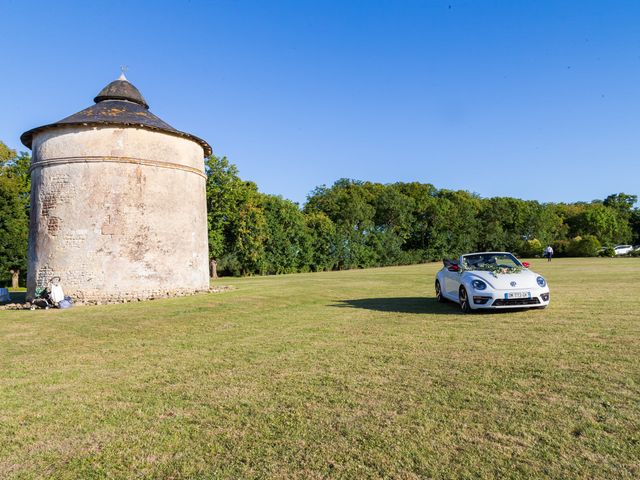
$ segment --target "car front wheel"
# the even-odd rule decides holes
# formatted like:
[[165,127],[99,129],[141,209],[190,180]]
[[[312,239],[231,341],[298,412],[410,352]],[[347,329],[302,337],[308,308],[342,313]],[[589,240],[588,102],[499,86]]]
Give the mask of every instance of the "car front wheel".
[[465,288],[466,287],[460,287],[459,294],[459,301],[462,312],[466,314],[471,312],[472,310],[470,306],[469,299],[467,292]]
[[436,279],[435,286],[436,298],[438,302],[443,303],[445,302],[445,299],[442,293],[440,282],[437,280]]

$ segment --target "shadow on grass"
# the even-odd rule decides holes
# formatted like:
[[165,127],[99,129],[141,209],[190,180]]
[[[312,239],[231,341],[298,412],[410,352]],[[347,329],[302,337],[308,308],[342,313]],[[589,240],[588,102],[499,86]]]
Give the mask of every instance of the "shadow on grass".
[[377,311],[401,313],[430,314],[460,314],[459,307],[453,303],[439,303],[435,298],[419,297],[392,297],[390,298],[371,298],[342,300],[331,306],[346,308],[357,308]]

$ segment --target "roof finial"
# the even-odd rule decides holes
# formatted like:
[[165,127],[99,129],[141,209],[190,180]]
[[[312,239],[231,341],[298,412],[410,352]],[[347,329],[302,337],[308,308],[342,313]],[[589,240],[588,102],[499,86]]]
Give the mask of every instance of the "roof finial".
[[129,70],[127,65],[123,65],[119,68],[121,69],[121,73],[119,78],[117,80],[128,81],[125,75],[125,71]]

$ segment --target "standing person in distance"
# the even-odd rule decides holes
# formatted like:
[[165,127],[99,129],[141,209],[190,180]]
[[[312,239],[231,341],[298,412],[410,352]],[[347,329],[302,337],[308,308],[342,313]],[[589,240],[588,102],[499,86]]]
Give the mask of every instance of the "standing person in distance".
[[549,244],[545,249],[545,253],[544,253],[548,260],[548,262],[551,262],[554,251],[553,253],[553,249]]

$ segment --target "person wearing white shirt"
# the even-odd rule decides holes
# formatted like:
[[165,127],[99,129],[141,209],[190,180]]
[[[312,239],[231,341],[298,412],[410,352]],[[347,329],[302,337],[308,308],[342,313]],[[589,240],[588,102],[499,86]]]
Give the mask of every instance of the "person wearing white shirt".
[[546,248],[544,253],[545,257],[547,257],[549,263],[551,261],[553,254],[553,249],[549,244]]

